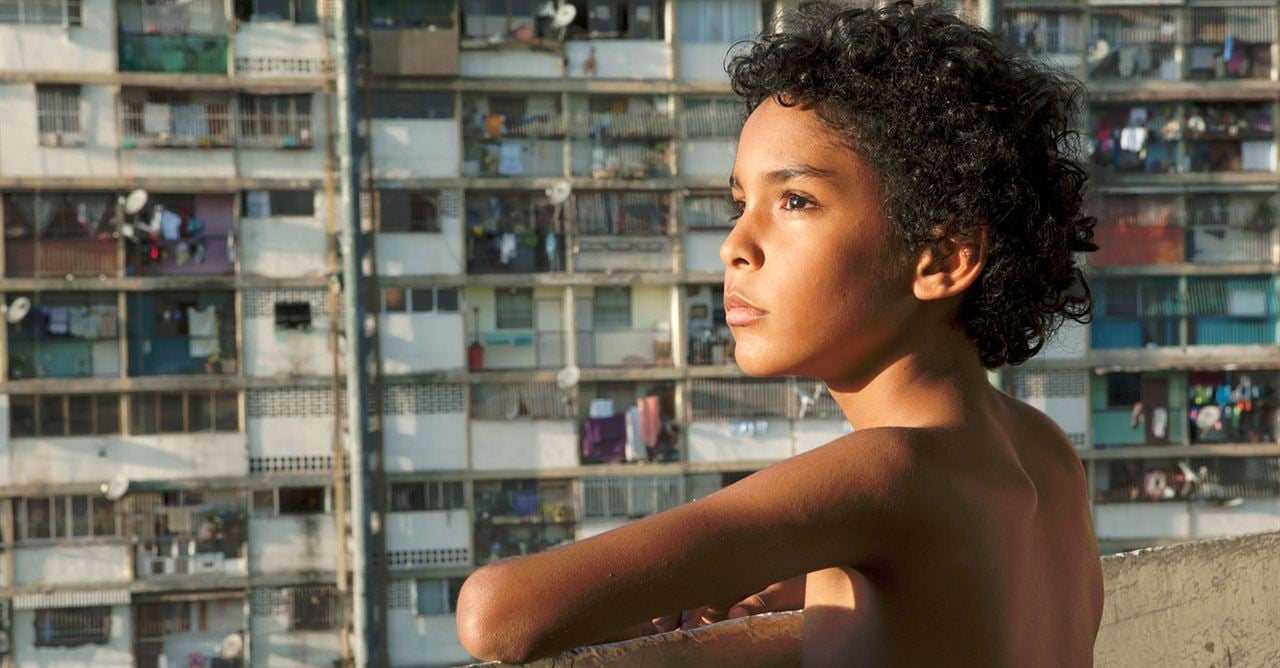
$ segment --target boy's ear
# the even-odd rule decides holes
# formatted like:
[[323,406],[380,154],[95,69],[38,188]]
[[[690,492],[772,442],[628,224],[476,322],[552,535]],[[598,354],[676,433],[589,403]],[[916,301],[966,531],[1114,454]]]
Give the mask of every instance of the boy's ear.
[[917,263],[914,274],[913,291],[916,298],[924,301],[939,300],[961,294],[977,280],[985,266],[990,248],[990,231],[988,226],[983,225],[969,235],[946,237],[923,251]]

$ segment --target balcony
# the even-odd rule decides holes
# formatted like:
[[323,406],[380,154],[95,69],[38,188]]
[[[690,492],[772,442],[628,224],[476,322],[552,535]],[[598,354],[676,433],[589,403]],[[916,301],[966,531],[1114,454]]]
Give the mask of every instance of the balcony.
[[1273,263],[1276,256],[1275,206],[1273,196],[1245,193],[1190,195],[1184,202],[1175,196],[1138,195],[1106,196],[1099,210],[1099,225],[1095,229],[1095,240],[1102,248],[1088,259],[1091,265],[1101,267],[1196,263]]
[[576,521],[570,483],[566,480],[504,480],[500,481],[479,481],[474,484],[474,543],[476,547],[476,564],[481,565],[509,557],[535,553],[573,541]]
[[234,273],[234,260],[230,252],[234,235],[232,226],[234,199],[230,196],[208,195],[191,196],[175,195],[155,195],[134,221],[131,234],[126,237],[127,276],[194,276],[227,275]]
[[1276,339],[1276,298],[1272,280],[1268,277],[1190,277],[1184,290],[1176,279],[1108,279],[1096,281],[1097,315],[1091,327],[1092,343],[1094,349],[1176,346],[1271,345]]
[[1182,171],[1178,158],[1179,141],[1182,135],[1182,120],[1177,104],[1165,104],[1138,107],[1120,106],[1099,106],[1091,109],[1089,126],[1093,152],[1092,162],[1106,171],[1123,173],[1164,174]]
[[119,5],[119,66],[121,71],[227,75],[228,69],[228,28],[223,3],[213,0],[197,0],[181,3],[152,3],[128,0]]
[[1276,34],[1275,26],[1276,18],[1274,7],[1229,7],[1191,7],[1186,10],[1189,34],[1186,42],[1187,78],[1194,80],[1234,80],[1242,79],[1271,80],[1272,59],[1271,50]]
[[1095,80],[1177,80],[1180,74],[1175,54],[1179,28],[1177,9],[1151,8],[1100,9],[1092,12],[1089,44],[1102,44],[1090,58],[1088,77]]
[[1272,104],[1222,103],[1218,104],[1194,104],[1187,107],[1186,134],[1189,172],[1201,172],[1276,171],[1275,142]]
[[588,176],[600,179],[631,179],[669,177],[673,172],[673,146],[669,141],[675,134],[675,120],[665,99],[659,97],[627,96],[611,97],[597,96],[571,99],[566,122],[573,139],[571,149],[571,173],[576,176]]
[[552,95],[504,96],[470,96],[463,101],[464,175],[471,176],[552,177],[564,174],[563,138],[565,134],[565,118],[561,112],[559,97]]
[[125,525],[135,532],[133,536],[139,540],[136,553],[136,573],[142,579],[156,579],[180,577],[247,575],[247,497],[242,491],[212,491],[199,493],[181,492],[132,494],[122,504]]
[[[1273,533],[1180,544],[1102,558],[1105,606],[1093,658],[1099,666],[1178,665],[1187,662],[1187,657],[1200,656],[1211,662],[1228,660],[1222,657],[1267,657],[1280,649],[1274,633],[1275,601],[1280,595],[1280,534]],[[707,625],[692,631],[678,631],[584,648],[529,664],[543,668],[568,662],[579,668],[673,664],[759,667],[799,664],[804,615],[797,611],[759,615]],[[1241,633],[1241,628],[1260,629],[1258,633]]]
[[579,330],[577,334],[578,350],[578,364],[585,367],[668,367],[673,365],[671,354],[672,335],[669,326],[663,327],[664,323],[657,323],[651,329],[615,329],[597,328],[589,330]]
[[121,94],[123,133],[122,148],[161,147],[209,148],[230,147],[233,143],[233,132],[229,96],[224,93],[198,91],[182,93],[125,89]]
[[581,387],[579,391],[581,434],[581,464],[668,461],[679,461],[678,439],[674,398],[674,386],[668,383],[596,383]]
[[116,209],[114,196],[104,193],[4,193],[3,198],[5,234],[5,270],[8,277],[82,277],[115,276],[119,275],[118,234],[114,220]]
[[142,595],[133,600],[133,654],[137,668],[187,665],[237,667],[242,665],[241,652],[235,652],[225,639],[232,636],[239,636],[243,648],[245,597],[223,592],[202,592],[163,597],[152,600]]
[[555,209],[541,194],[513,192],[468,192],[466,211],[468,224],[467,247],[467,270],[469,274],[521,274],[564,271],[566,250],[563,226],[555,215]]
[[674,261],[671,239],[666,235],[669,229],[671,207],[668,195],[661,193],[631,192],[587,192],[576,195],[572,204],[574,226],[577,232],[577,242],[573,249],[575,271],[671,271]]
[[129,375],[134,376],[205,374],[229,374],[237,371],[236,324],[233,293],[228,291],[166,292],[128,294],[129,324]]
[[118,376],[120,372],[119,315],[115,294],[73,293],[43,293],[28,295],[10,295],[11,298],[24,297],[31,302],[30,312],[20,321],[7,323],[9,374],[10,379],[39,378],[104,377]]
[[1132,459],[1108,461],[1098,467],[1094,480],[1095,503],[1156,503],[1193,501],[1225,507],[1238,507],[1247,499],[1274,499],[1280,496],[1280,457],[1202,457],[1181,459]]
[[459,32],[454,20],[455,2],[408,3],[391,0],[374,0],[369,4],[370,22],[370,51],[372,71],[374,75],[419,77],[444,76],[456,76],[459,71]]

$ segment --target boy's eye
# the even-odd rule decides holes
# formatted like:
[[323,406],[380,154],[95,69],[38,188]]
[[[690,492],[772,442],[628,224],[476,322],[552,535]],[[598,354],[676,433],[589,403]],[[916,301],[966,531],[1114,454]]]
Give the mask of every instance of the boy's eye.
[[738,219],[743,215],[745,207],[745,201],[730,199],[728,202],[731,212],[729,219],[730,221],[734,221]]
[[787,194],[785,198],[786,202],[786,208],[794,210],[797,209],[803,209],[807,207],[811,204],[810,200],[802,196],[794,194]]

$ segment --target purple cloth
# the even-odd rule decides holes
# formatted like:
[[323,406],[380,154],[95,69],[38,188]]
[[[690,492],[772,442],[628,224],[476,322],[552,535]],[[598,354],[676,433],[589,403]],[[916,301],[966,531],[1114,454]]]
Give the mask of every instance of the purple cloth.
[[602,418],[589,418],[585,421],[582,448],[583,461],[608,462],[617,462],[624,461],[627,436],[626,431],[626,413]]

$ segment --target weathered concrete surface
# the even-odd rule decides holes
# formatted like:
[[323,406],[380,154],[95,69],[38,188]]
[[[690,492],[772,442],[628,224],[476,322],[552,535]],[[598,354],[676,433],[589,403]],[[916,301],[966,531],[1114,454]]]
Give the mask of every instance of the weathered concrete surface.
[[[1167,666],[1225,667],[1230,666],[1280,666],[1280,532],[1170,545],[1102,558],[1106,597],[1102,625],[1095,646],[1095,664],[1102,667]],[[533,668],[591,668],[607,666],[748,666],[764,668],[799,665],[798,649],[803,627],[800,612],[756,616],[717,624],[691,631],[680,631],[624,642],[583,648],[527,665]],[[502,664],[475,664],[493,668]]]

